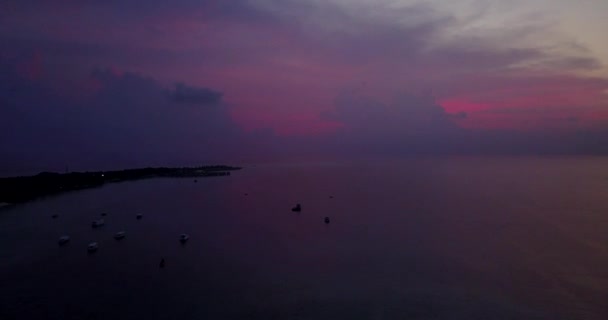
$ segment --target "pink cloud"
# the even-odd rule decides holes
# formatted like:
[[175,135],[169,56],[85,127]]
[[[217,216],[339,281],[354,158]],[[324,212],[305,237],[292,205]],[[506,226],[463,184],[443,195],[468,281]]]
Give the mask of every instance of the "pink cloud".
[[[559,55],[541,46],[518,43],[508,30],[491,39],[453,35],[448,31],[462,27],[460,21],[431,10],[402,10],[398,15],[415,21],[407,24],[389,19],[376,19],[340,11],[333,7],[298,6],[294,3],[277,4],[277,11],[267,11],[243,2],[235,3],[216,1],[203,4],[179,1],[172,7],[153,1],[141,7],[122,3],[117,11],[110,3],[82,4],[72,7],[64,4],[51,9],[49,14],[31,13],[30,19],[14,20],[13,27],[22,38],[14,44],[44,55],[45,69],[34,59],[21,67],[21,73],[33,79],[44,73],[65,87],[62,92],[70,94],[74,86],[82,86],[84,92],[97,93],[103,86],[94,80],[79,83],[93,68],[111,66],[115,77],[123,76],[124,70],[150,75],[167,88],[180,81],[221,91],[231,118],[241,127],[251,131],[269,128],[281,136],[313,136],[338,134],[360,130],[379,139],[405,132],[401,127],[414,127],[416,135],[443,133],[456,129],[556,131],[599,126],[605,118],[607,79],[582,75],[581,70],[596,70],[601,65],[582,50]],[[346,93],[374,101],[348,109],[336,101]],[[401,101],[395,98],[404,95],[411,97],[432,97],[436,103],[411,99]],[[374,124],[356,119],[367,114],[373,114],[379,118]],[[429,110],[424,112],[412,105],[418,103]],[[86,73],[83,77],[70,79],[76,72]],[[323,116],[331,113],[341,115],[333,119]],[[540,34],[552,31],[533,27]],[[421,123],[433,126],[429,131]],[[384,106],[384,110],[367,110]]]

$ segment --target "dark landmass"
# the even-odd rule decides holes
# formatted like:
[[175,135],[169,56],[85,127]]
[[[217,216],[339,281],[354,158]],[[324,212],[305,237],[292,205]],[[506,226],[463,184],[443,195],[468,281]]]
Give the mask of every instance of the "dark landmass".
[[71,191],[102,186],[107,183],[113,183],[134,180],[161,177],[201,177],[224,176],[230,175],[230,171],[242,169],[238,167],[222,166],[202,166],[198,167],[167,168],[166,167],[131,169],[116,171],[78,172],[67,173],[63,174],[51,172],[44,172],[31,176],[0,178],[0,204],[5,203],[20,203],[41,197]]

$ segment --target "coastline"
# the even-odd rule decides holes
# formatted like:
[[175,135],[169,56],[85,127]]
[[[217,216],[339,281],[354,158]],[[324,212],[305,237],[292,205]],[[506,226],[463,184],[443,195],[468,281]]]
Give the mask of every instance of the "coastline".
[[173,168],[165,167],[129,169],[116,171],[77,172],[65,173],[43,172],[33,176],[27,176],[0,178],[0,208],[14,204],[22,203],[42,197],[59,194],[70,191],[99,187],[111,183],[164,177],[181,178],[196,178],[229,176],[231,172],[242,168],[222,165],[214,166],[182,167]]

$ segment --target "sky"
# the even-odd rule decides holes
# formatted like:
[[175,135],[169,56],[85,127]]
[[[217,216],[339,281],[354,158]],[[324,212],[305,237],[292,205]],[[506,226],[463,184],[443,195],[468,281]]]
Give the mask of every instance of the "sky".
[[604,39],[608,24],[608,0],[459,0],[299,0],[148,0],[7,0],[0,2],[0,166],[5,171],[71,167],[84,168],[215,162],[274,160],[291,156],[303,158],[433,154],[604,154],[608,152],[608,44]]

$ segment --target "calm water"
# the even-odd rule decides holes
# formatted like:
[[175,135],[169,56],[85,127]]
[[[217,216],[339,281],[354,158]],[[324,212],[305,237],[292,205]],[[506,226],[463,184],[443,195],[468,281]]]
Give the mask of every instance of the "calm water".
[[[118,184],[57,196],[15,207],[0,209],[0,319],[443,319],[608,319],[608,158],[521,158],[435,158],[348,164],[327,163],[251,166],[228,177],[201,179],[158,179]],[[91,230],[90,222],[107,211],[106,226]],[[87,254],[86,245],[93,240],[101,243],[98,253]],[[68,233],[73,241],[59,248],[57,238]],[[182,232],[189,233],[191,240],[183,247],[177,239]],[[128,237],[119,242],[111,238],[115,232],[125,230]],[[304,207],[301,213],[291,213],[290,208],[298,202]],[[166,268],[159,269],[160,257],[166,258]],[[325,216],[332,218],[329,225],[322,223]],[[137,212],[144,214],[143,220],[135,220]]]

